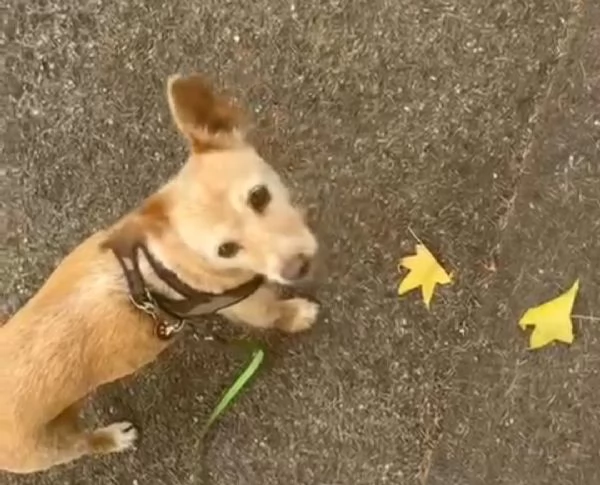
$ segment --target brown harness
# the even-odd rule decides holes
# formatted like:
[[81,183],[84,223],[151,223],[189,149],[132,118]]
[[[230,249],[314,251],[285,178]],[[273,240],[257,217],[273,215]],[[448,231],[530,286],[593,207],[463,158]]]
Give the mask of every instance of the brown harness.
[[[167,340],[182,330],[186,323],[190,320],[213,313],[236,304],[253,294],[264,282],[264,277],[256,276],[247,282],[221,293],[212,293],[196,290],[183,281],[172,271],[165,267],[151,254],[146,245],[138,243],[131,246],[124,252],[123,247],[108,245],[119,262],[128,285],[130,299],[133,305],[153,318],[155,325],[155,334],[159,339]],[[157,277],[170,288],[180,295],[181,299],[170,298],[150,288],[144,279],[139,267],[139,254],[141,250]]]

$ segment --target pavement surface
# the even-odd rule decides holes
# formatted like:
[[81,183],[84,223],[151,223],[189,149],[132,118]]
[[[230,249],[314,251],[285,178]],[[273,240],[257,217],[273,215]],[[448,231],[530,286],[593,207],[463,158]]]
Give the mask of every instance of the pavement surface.
[[[316,288],[325,308],[320,322],[309,334],[292,338],[265,336],[270,361],[258,379],[205,440],[199,431],[215,402],[246,359],[244,352],[204,339],[211,332],[230,332],[220,321],[190,332],[159,361],[128,380],[102,389],[89,408],[90,422],[129,417],[142,427],[143,435],[136,452],[79,462],[29,477],[0,476],[2,484],[261,485],[591,485],[600,483],[600,320],[600,241],[600,3],[596,0],[415,0],[203,1],[14,0],[3,19],[4,56],[1,219],[2,223],[1,306],[9,315],[33,293],[65,253],[89,233],[110,223],[163,183],[185,159],[185,148],[169,121],[164,92],[165,77],[175,72],[203,71],[253,109],[256,136],[262,155],[280,169],[311,212],[324,252]],[[528,337],[516,324],[524,310],[562,292],[579,276],[582,285],[574,313],[591,318],[575,318],[576,339],[572,346],[555,345],[535,353],[527,350]],[[437,292],[430,313],[414,294],[399,300],[397,260],[415,247],[410,227],[455,275],[456,283]]]

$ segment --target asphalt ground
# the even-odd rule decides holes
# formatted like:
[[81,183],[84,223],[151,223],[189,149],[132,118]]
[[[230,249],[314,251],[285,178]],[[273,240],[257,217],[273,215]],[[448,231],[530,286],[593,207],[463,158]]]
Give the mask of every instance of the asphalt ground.
[[[205,339],[214,332],[231,339],[244,338],[219,321],[189,331],[164,357],[132,378],[101,390],[87,409],[91,423],[129,417],[143,428],[136,452],[82,461],[29,477],[0,476],[5,484],[402,485],[592,485],[600,482],[600,322],[576,318],[574,344],[531,352],[517,321],[525,309],[559,294],[579,276],[582,285],[574,312],[597,318],[600,306],[600,4],[595,0],[478,0],[278,2],[188,1],[12,1],[3,17],[4,56],[1,219],[2,223],[1,304],[8,315],[31,296],[64,255],[88,234],[111,223],[169,178],[185,159],[185,148],[171,124],[164,95],[165,79],[174,72],[202,71],[251,107],[255,118],[254,137],[263,156],[279,169],[310,212],[322,246],[322,263],[314,287],[324,305],[320,323],[305,336],[264,335],[269,360],[263,372],[206,439],[199,433],[216,400],[247,359],[242,349]],[[430,313],[414,294],[399,300],[397,260],[415,248],[411,228],[455,275],[455,283],[437,292]]]

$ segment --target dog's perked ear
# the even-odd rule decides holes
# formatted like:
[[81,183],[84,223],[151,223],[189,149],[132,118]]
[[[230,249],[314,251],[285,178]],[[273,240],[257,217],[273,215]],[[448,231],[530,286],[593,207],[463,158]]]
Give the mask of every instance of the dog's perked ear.
[[201,76],[196,74],[183,77],[178,75],[171,76],[168,81],[167,95],[172,116],[180,132],[190,141],[193,152],[201,152],[214,149],[229,148],[238,145],[244,141],[244,128],[243,115],[240,109],[223,96],[214,92],[210,84]]

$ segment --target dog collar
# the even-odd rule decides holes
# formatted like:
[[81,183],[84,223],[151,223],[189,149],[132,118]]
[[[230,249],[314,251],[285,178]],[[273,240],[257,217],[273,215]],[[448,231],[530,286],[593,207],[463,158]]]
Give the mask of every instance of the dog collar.
[[[145,245],[138,243],[123,254],[116,246],[111,248],[123,271],[128,287],[130,300],[134,306],[152,317],[155,323],[155,335],[162,340],[167,340],[182,330],[186,323],[193,319],[213,313],[236,304],[253,294],[264,282],[263,276],[257,276],[238,286],[219,293],[204,292],[193,288],[183,281],[172,271],[165,267],[153,256]],[[167,286],[183,297],[181,299],[170,298],[151,289],[144,279],[139,267],[139,251],[143,253],[157,277]]]

